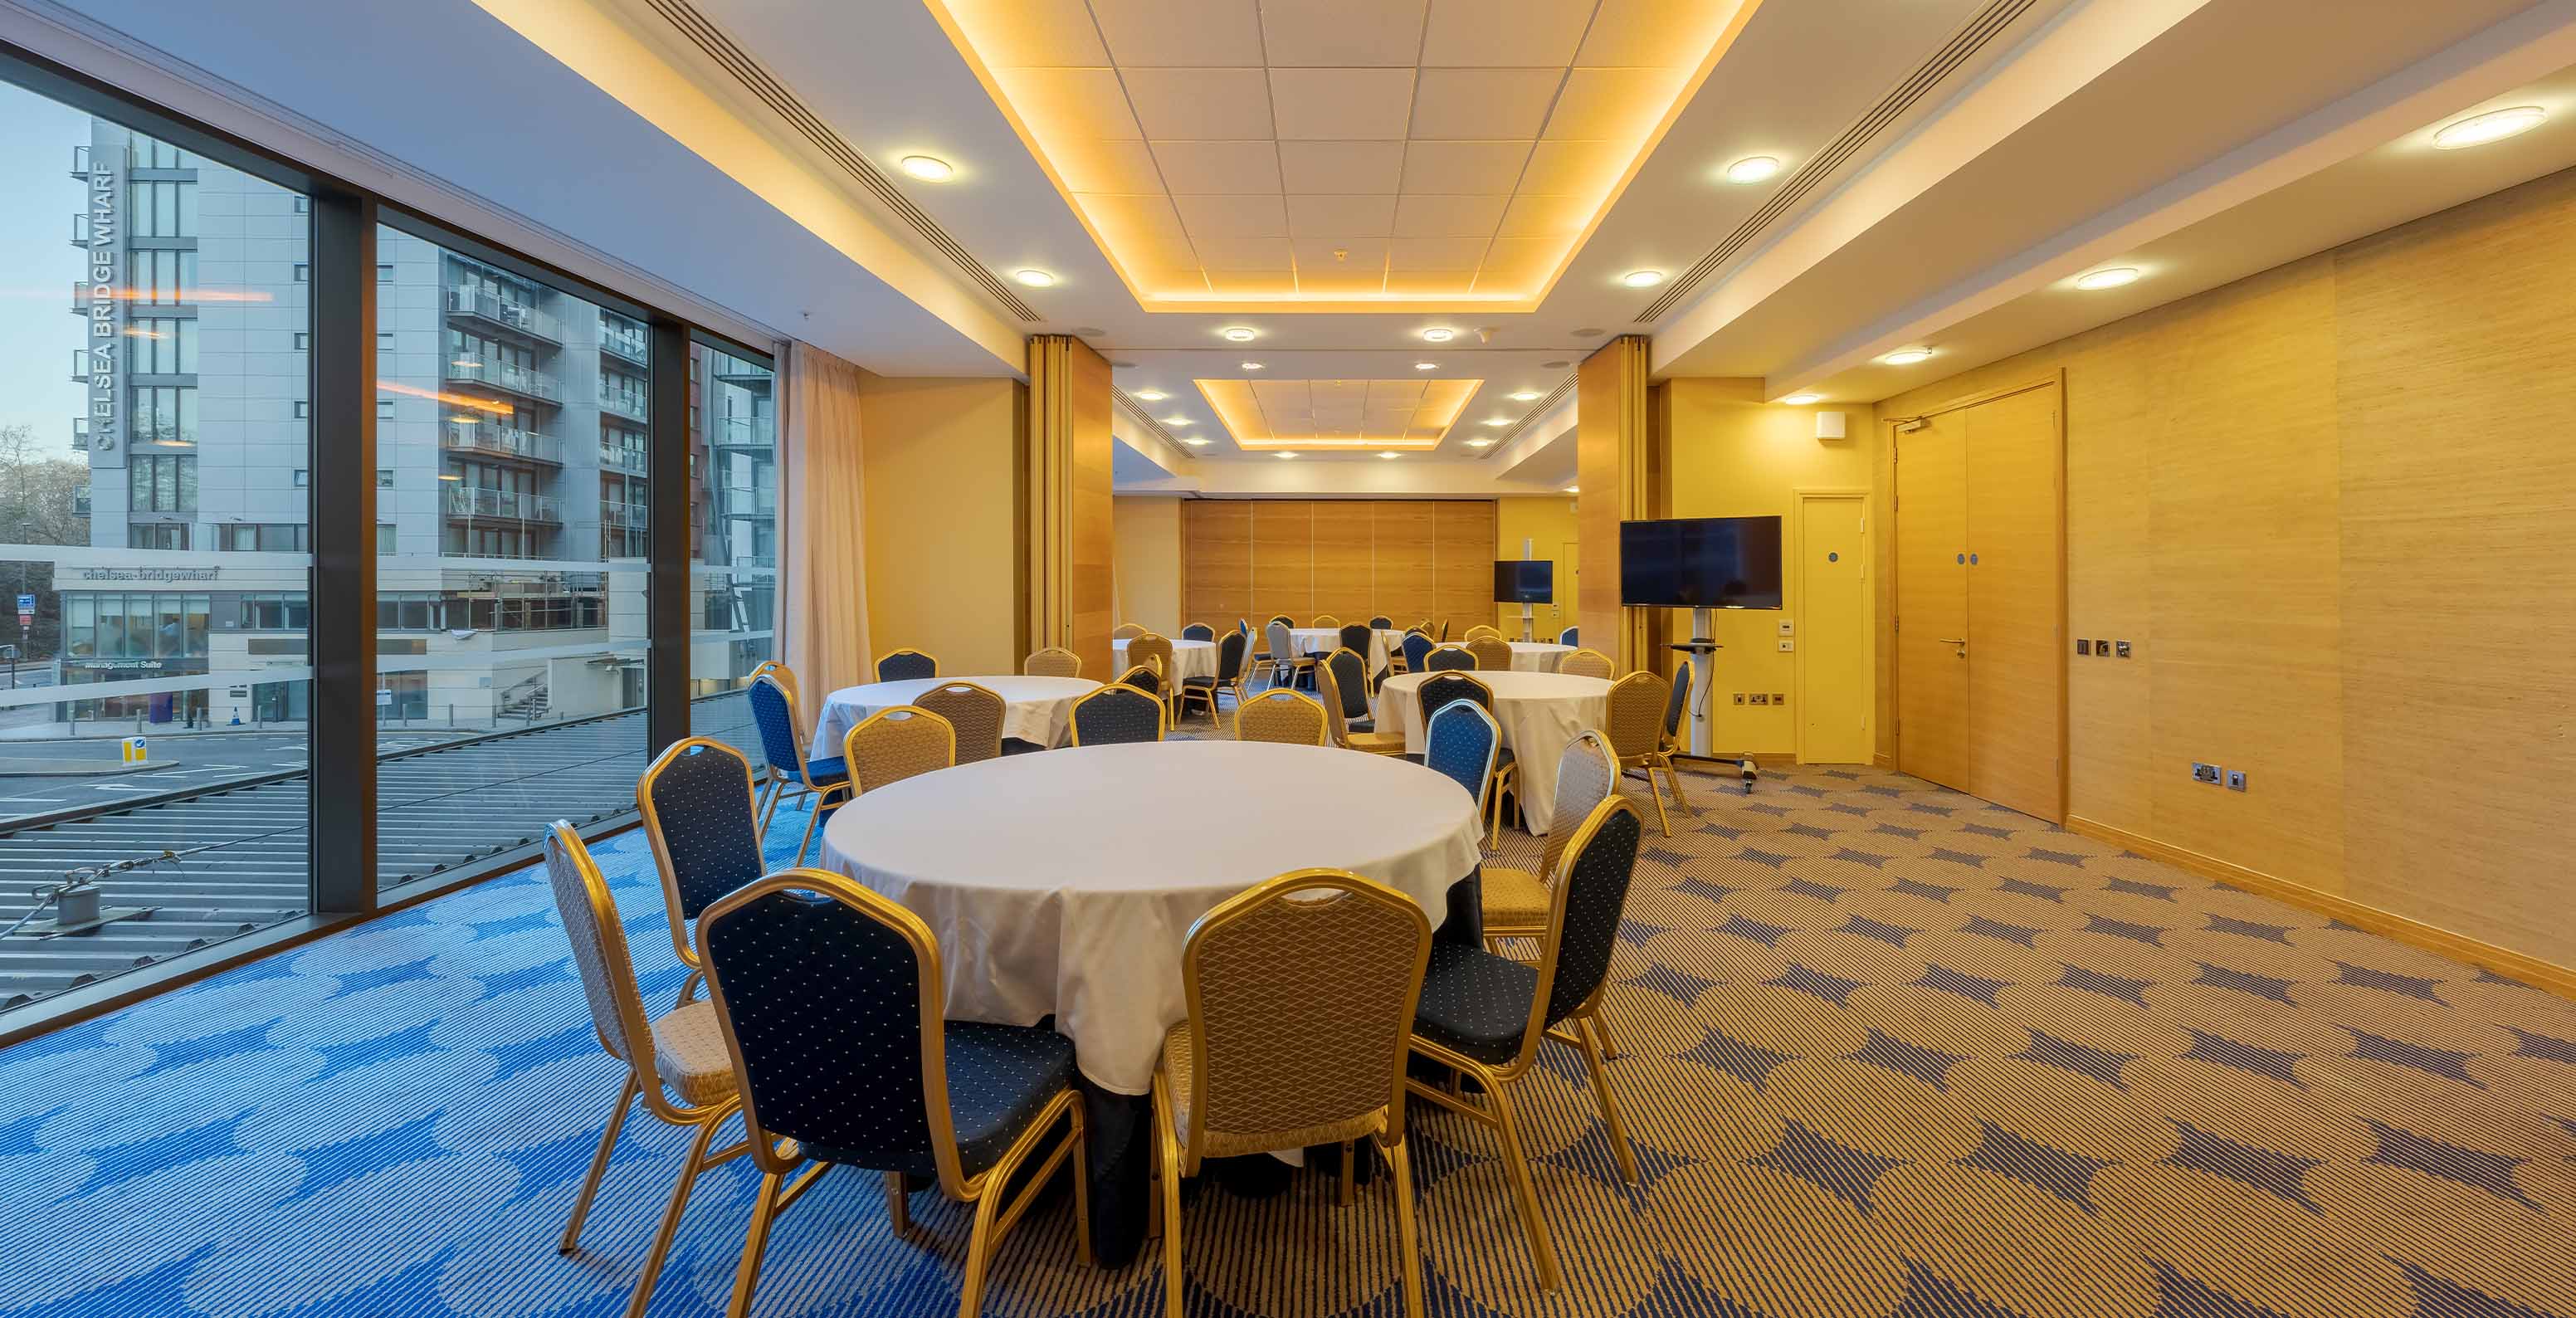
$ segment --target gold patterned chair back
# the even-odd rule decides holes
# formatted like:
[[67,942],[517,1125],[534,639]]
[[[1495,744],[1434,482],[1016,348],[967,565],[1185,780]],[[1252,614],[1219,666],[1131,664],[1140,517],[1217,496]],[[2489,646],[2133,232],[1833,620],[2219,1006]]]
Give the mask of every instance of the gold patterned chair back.
[[1078,678],[1082,667],[1081,658],[1069,649],[1050,646],[1031,653],[1024,662],[1023,671],[1026,675]]
[[623,925],[612,894],[584,842],[567,821],[558,821],[550,828],[542,842],[548,877],[600,1042],[608,1054],[648,1072],[656,1071],[652,1033],[633,968]]
[[1557,765],[1553,811],[1538,873],[1542,883],[1552,883],[1555,871],[1572,836],[1600,803],[1614,793],[1620,770],[1609,746],[1599,732],[1588,729],[1568,743]]
[[1273,688],[1238,704],[1236,738],[1241,741],[1320,746],[1329,744],[1328,712],[1316,699],[1286,688]]
[[1311,625],[1317,629],[1336,630],[1341,626],[1341,622],[1336,615],[1326,614],[1318,614]]
[[963,680],[948,682],[916,698],[915,705],[947,720],[956,734],[955,763],[966,765],[999,756],[1007,703],[996,691]]
[[1130,639],[1125,650],[1129,667],[1144,666],[1151,667],[1161,680],[1161,687],[1166,692],[1178,682],[1174,673],[1174,652],[1170,640],[1158,634],[1146,632]]
[[1284,874],[1220,905],[1194,925],[1184,951],[1184,984],[1190,1015],[1164,1053],[1172,1071],[1172,1105],[1188,1161],[1187,1174],[1203,1157],[1240,1155],[1354,1139],[1382,1128],[1401,1129],[1406,1051],[1430,945],[1430,926],[1420,907],[1398,892],[1345,871],[1314,869]]
[[1508,643],[1497,634],[1470,636],[1465,645],[1476,661],[1477,668],[1482,671],[1509,671],[1512,666],[1512,652]]
[[1127,639],[1131,640],[1147,633],[1148,629],[1141,625],[1132,623],[1121,623],[1111,631],[1111,640]]
[[953,728],[942,716],[918,706],[906,705],[883,710],[851,729],[844,739],[844,754],[855,794],[863,794],[913,776],[954,765],[957,739]]
[[1349,735],[1347,718],[1344,712],[1339,682],[1330,663],[1322,663],[1314,667],[1315,696],[1326,712],[1328,733],[1332,744],[1342,745],[1347,743]]
[[1488,637],[1498,640],[1504,639],[1503,633],[1492,625],[1479,624],[1470,627],[1461,635],[1461,641],[1470,643],[1481,637]]
[[1658,674],[1641,670],[1615,682],[1610,688],[1604,732],[1615,757],[1624,765],[1633,767],[1641,758],[1658,750],[1662,740],[1664,708],[1669,698],[1670,684]]
[[1563,674],[1598,678],[1606,680],[1613,676],[1614,665],[1608,656],[1590,649],[1578,649],[1564,657],[1557,670]]

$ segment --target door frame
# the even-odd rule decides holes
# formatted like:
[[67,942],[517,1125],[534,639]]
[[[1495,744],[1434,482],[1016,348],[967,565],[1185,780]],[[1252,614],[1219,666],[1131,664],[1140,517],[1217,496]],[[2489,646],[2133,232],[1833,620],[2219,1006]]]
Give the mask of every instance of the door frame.
[[2056,751],[2058,760],[2056,814],[2052,821],[2062,825],[2069,814],[2071,795],[2071,670],[2067,640],[2071,623],[2068,578],[2066,443],[2069,407],[2063,366],[2017,382],[1959,395],[1902,416],[1880,416],[1887,451],[1890,504],[1886,587],[1891,630],[1881,638],[1887,646],[1888,688],[1890,767],[1902,773],[1904,753],[1898,695],[1903,681],[1901,648],[1894,643],[1894,630],[1902,624],[1897,549],[1903,533],[1900,502],[1896,499],[1900,424],[1973,407],[2037,389],[2054,387],[2058,394],[2052,451],[2057,502],[2055,521],[2056,556],[2055,587],[2058,686]]
[[[1802,487],[1792,487],[1796,563],[1805,564],[1806,509],[1810,502],[1853,501],[1859,504],[1861,535],[1859,558],[1861,574],[1861,636],[1872,652],[1863,656],[1865,671],[1874,673],[1876,662],[1875,599],[1867,573],[1872,562],[1869,520],[1872,491],[1864,487]],[[1808,687],[1806,638],[1803,633],[1794,638],[1800,643],[1793,669],[1793,689],[1800,714],[1793,719],[1794,753],[1799,764],[1809,763],[1805,711],[1811,698]],[[1806,570],[1802,565],[1797,573],[1797,598],[1790,602],[1794,617],[1808,617],[1809,594]],[[1873,693],[1864,700],[1864,740],[1875,745],[1875,697]]]

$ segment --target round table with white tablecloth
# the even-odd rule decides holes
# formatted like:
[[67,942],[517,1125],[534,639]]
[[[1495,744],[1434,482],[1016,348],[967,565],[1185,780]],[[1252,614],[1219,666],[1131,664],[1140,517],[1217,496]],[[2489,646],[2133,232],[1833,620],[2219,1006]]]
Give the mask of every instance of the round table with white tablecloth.
[[[1291,635],[1300,656],[1318,653],[1328,655],[1341,646],[1339,628],[1291,628]],[[1403,632],[1399,629],[1378,629],[1373,631],[1368,652],[1363,656],[1369,673],[1374,674],[1387,666],[1390,648],[1400,651]]]
[[[1544,830],[1552,816],[1556,766],[1565,746],[1582,731],[1604,729],[1610,681],[1556,673],[1508,671],[1475,671],[1470,674],[1492,690],[1494,715],[1506,746],[1512,748],[1519,763],[1519,788],[1523,811],[1534,832]],[[1424,718],[1417,689],[1433,674],[1405,674],[1389,678],[1377,694],[1374,712],[1378,730],[1403,729],[1407,753],[1421,753],[1424,745]]]
[[909,679],[873,683],[831,691],[822,704],[809,754],[817,758],[839,758],[847,731],[882,710],[914,703],[922,694],[951,682],[968,682],[994,691],[1006,704],[1002,736],[1049,748],[1063,743],[1069,731],[1073,702],[1104,684],[1089,679],[1018,675]]
[[1576,647],[1551,643],[1514,641],[1508,643],[1512,654],[1511,670],[1518,672],[1556,672],[1567,654],[1571,654]]
[[1343,868],[1402,891],[1442,922],[1452,886],[1476,872],[1481,828],[1470,799],[1449,778],[1400,760],[1322,747],[1209,741],[1103,745],[991,760],[916,776],[863,795],[839,810],[825,828],[821,862],[903,905],[925,921],[939,941],[948,1017],[1028,1026],[1052,1014],[1058,1031],[1074,1039],[1081,1071],[1101,1088],[1132,1095],[1147,1093],[1167,1027],[1186,1018],[1181,952],[1191,926],[1216,905],[1262,881],[1305,866]]
[[[1164,675],[1168,684],[1176,685],[1190,677],[1214,678],[1217,667],[1217,643],[1212,641],[1171,639],[1173,665],[1177,672]],[[1112,641],[1114,672],[1124,673],[1129,666],[1127,638]]]

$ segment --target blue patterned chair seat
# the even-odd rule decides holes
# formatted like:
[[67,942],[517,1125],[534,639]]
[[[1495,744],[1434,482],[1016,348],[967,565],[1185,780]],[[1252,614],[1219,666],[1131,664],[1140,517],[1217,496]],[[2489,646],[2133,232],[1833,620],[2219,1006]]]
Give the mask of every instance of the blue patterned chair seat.
[[846,781],[849,775],[846,760],[840,756],[826,759],[808,759],[807,772],[812,783],[818,787]]
[[1414,1024],[1415,1035],[1491,1066],[1506,1066],[1517,1056],[1529,1024],[1531,1005],[1537,989],[1536,967],[1463,944],[1433,942]]
[[[993,1165],[1054,1096],[1072,1083],[1075,1053],[1072,1040],[1047,1027],[1020,1027],[961,1021],[945,1022],[945,1069],[962,1174],[971,1178]],[[883,1168],[888,1159],[883,1153],[857,1153],[808,1143],[803,1150],[811,1158],[935,1177],[938,1169],[927,1149],[901,1167]]]

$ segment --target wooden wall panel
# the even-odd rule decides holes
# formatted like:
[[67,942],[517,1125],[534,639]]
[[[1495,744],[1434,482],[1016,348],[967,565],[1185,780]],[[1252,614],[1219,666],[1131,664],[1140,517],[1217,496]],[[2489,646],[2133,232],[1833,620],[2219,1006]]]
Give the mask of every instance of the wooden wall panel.
[[1434,618],[1449,621],[1453,638],[1493,617],[1493,563],[1496,557],[1494,504],[1480,501],[1435,504],[1435,545]]
[[1373,577],[1374,559],[1373,504],[1353,501],[1325,501],[1312,504],[1313,613],[1334,615],[1340,622],[1366,621],[1373,612]]
[[1434,504],[1416,501],[1385,501],[1371,504],[1375,531],[1374,609],[1387,615],[1400,626],[1409,626],[1432,617],[1437,607],[1434,586],[1436,521]]
[[1270,616],[1284,613],[1303,624],[1314,614],[1312,505],[1306,502],[1257,501],[1252,504],[1253,582],[1253,620],[1258,627]]
[[1251,619],[1251,516],[1249,504],[1235,501],[1189,500],[1183,502],[1183,624],[1202,622],[1221,629],[1240,618]]

